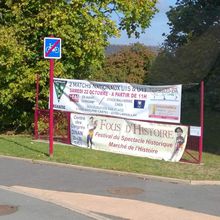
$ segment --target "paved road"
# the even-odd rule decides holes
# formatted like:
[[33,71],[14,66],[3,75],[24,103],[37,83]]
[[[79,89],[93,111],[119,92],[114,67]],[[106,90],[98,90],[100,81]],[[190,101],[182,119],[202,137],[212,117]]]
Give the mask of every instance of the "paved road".
[[195,185],[197,186],[181,183],[175,183],[149,179],[141,178],[134,176],[121,175],[112,173],[107,173],[100,171],[90,170],[70,167],[66,167],[42,164],[34,162],[4,158],[0,158],[0,185],[9,186],[22,186],[41,189],[68,192],[80,193],[92,195],[98,195],[108,197],[115,197],[147,202],[187,210],[203,213],[216,216],[220,216],[220,211],[219,207],[220,201],[220,186],[210,185]]
[[39,219],[46,220],[61,220],[59,219],[71,220],[75,219],[80,220],[84,220],[93,219],[89,217],[56,205],[51,203],[45,202],[41,200],[33,198],[6,190],[0,189],[0,207],[3,206],[8,205],[13,206],[18,210],[10,214],[6,214],[0,211],[0,219],[3,220],[41,220]]

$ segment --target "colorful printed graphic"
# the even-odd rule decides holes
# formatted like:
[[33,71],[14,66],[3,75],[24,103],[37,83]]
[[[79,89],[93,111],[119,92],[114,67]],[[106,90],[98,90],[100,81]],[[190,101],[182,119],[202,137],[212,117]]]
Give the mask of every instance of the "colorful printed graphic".
[[59,102],[63,94],[65,87],[67,83],[67,81],[54,80],[54,85],[55,91],[57,98],[58,102]]
[[179,161],[181,158],[184,152],[187,140],[188,128],[187,126],[181,126],[161,124],[157,123],[141,122],[123,119],[106,117],[77,114],[71,113],[71,144],[82,147],[111,152],[129,155],[144,157],[169,161]]
[[144,109],[145,105],[145,101],[143,100],[134,100],[134,108]]
[[151,86],[122,83],[115,83],[93,82],[83,80],[55,79],[54,81],[55,86],[54,86],[57,96],[54,96],[54,109],[72,112],[94,115],[110,116],[129,119],[168,122],[179,123],[180,121],[181,99],[182,85],[160,86]]

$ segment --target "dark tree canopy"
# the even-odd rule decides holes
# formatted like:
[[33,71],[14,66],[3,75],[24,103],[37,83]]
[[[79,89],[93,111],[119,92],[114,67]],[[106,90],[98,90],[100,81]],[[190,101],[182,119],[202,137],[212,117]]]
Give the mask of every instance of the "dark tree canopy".
[[175,7],[171,7],[170,11],[167,13],[171,30],[170,34],[168,34],[160,53],[153,65],[150,77],[152,83],[155,82],[166,83],[168,82],[173,83],[180,82],[178,83],[198,82],[203,79],[207,79],[213,74],[218,74],[215,70],[218,65],[220,50],[220,0],[178,0]]
[[[175,6],[171,8],[167,14],[171,31],[167,36],[162,48],[152,67],[149,79],[152,84],[186,84],[185,88],[190,85],[197,83],[204,79],[205,84],[205,126],[204,149],[212,152],[219,153],[219,143],[216,141],[218,138],[220,127],[219,115],[220,109],[220,0],[178,0]],[[198,125],[199,119],[199,103],[200,99],[199,94],[199,86],[195,86],[188,91],[185,89],[183,93],[182,116],[182,123],[190,124],[194,123]]]
[[207,81],[209,77],[213,74],[219,74],[216,70],[220,64],[219,60],[220,50],[219,39],[220,41],[220,26],[216,26],[211,28],[210,28],[204,33],[200,36],[194,38],[194,40],[190,41],[186,44],[176,49],[175,53],[170,51],[166,49],[162,49],[152,66],[150,77],[150,82],[160,84],[173,83],[183,83],[183,84],[199,82],[204,79]]
[[167,14],[169,20],[168,25],[170,26],[171,32],[166,36],[167,38],[165,42],[165,46],[169,49],[173,50],[183,45],[197,37],[205,33],[210,27],[214,27],[220,24],[220,0],[177,0],[176,5],[170,9],[170,10]]

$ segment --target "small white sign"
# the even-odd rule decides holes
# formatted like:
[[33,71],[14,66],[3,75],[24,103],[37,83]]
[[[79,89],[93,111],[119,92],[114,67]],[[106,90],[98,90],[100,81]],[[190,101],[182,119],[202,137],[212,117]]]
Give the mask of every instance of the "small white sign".
[[200,137],[201,135],[201,127],[195,126],[190,126],[190,135],[192,136],[196,136]]

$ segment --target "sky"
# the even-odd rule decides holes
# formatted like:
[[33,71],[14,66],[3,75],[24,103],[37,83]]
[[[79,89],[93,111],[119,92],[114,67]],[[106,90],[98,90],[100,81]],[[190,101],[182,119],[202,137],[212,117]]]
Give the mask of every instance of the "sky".
[[157,4],[157,9],[158,7],[159,11],[154,17],[151,22],[151,26],[147,29],[146,30],[144,34],[141,34],[139,39],[132,38],[128,38],[126,34],[127,33],[123,31],[120,38],[110,38],[109,40],[110,44],[130,44],[138,42],[150,46],[160,46],[163,42],[165,38],[161,35],[164,33],[169,33],[169,26],[167,25],[168,19],[165,12],[169,11],[169,7],[175,5],[176,1],[177,0],[160,0]]

